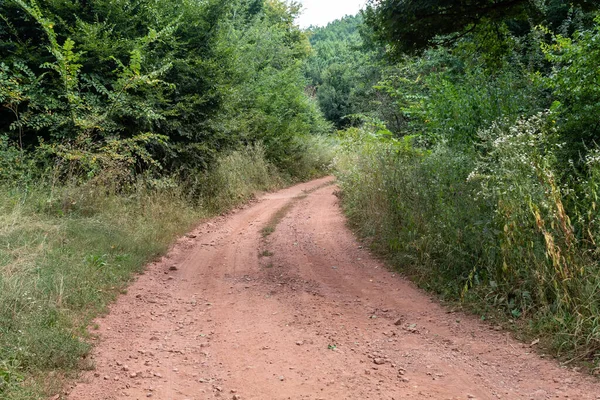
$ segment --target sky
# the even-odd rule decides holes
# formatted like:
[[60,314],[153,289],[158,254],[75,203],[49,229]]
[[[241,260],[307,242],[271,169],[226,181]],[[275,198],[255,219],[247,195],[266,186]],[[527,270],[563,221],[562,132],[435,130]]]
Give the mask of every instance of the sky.
[[311,25],[324,26],[328,23],[347,15],[355,15],[365,4],[367,0],[298,0],[304,5],[304,11],[297,21],[301,28],[305,28]]

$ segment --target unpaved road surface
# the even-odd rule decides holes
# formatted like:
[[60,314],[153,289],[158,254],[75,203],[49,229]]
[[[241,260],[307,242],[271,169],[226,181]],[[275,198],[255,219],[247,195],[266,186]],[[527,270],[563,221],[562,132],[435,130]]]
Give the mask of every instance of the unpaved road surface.
[[[163,400],[242,399],[518,399],[600,399],[600,384],[590,377],[560,367],[556,361],[541,359],[530,347],[512,339],[508,333],[493,329],[470,316],[449,312],[409,282],[391,272],[369,254],[347,229],[334,192],[335,186],[322,186],[333,178],[324,178],[265,196],[252,205],[199,226],[193,233],[181,239],[167,256],[148,267],[105,317],[98,320],[98,344],[94,353],[96,369],[85,373],[67,397],[72,400],[97,399],[159,399]],[[295,204],[273,234],[264,239],[260,232],[275,213],[295,197]],[[303,198],[296,197],[316,188]]]

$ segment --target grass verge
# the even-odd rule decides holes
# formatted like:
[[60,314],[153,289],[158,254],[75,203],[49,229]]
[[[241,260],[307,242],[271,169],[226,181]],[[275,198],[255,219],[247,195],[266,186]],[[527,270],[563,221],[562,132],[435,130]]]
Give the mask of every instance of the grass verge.
[[559,357],[570,365],[583,365],[595,374],[600,374],[600,273],[597,244],[600,234],[595,201],[598,197],[597,165],[590,163],[590,172],[564,178],[553,161],[552,146],[548,144],[538,118],[530,118],[509,129],[495,127],[493,132],[482,132],[482,144],[488,150],[482,155],[442,146],[427,150],[416,148],[407,142],[362,140],[342,144],[344,150],[339,152],[336,163],[343,207],[353,229],[393,266],[427,290],[436,293],[442,300],[460,304],[496,325],[503,323],[523,338],[540,340],[536,347]]

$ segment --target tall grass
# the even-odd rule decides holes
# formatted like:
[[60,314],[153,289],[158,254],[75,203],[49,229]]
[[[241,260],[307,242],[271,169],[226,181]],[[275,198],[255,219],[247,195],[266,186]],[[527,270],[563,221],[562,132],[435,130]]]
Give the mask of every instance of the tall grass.
[[[80,369],[94,367],[86,357],[90,349],[86,328],[94,317],[105,311],[107,306],[125,288],[136,273],[140,272],[148,261],[164,253],[175,238],[188,230],[202,218],[236,206],[262,191],[274,189],[291,182],[290,174],[279,171],[265,160],[262,146],[251,146],[222,156],[210,171],[198,175],[195,181],[180,183],[174,180],[140,180],[130,191],[115,193],[112,189],[92,184],[68,186],[41,184],[20,186],[5,184],[0,188],[0,398],[9,400],[34,399],[57,393],[64,381],[61,377],[69,377]],[[313,172],[322,171],[321,160],[308,168]],[[308,177],[305,173],[293,175],[297,179]],[[298,169],[305,171],[309,163],[303,163]]]
[[562,355],[592,362],[597,366],[600,359],[600,271],[597,247],[599,233],[597,212],[598,184],[598,162],[594,156],[588,159],[586,171],[560,171],[554,155],[560,146],[549,115],[540,114],[512,123],[501,121],[479,132],[480,148],[470,151],[461,151],[443,144],[426,151],[414,147],[408,139],[403,141],[377,140],[365,132],[346,135],[344,150],[336,159],[337,172],[342,189],[343,203],[351,222],[362,235],[371,239],[373,247],[389,257],[393,263],[424,286],[448,299],[468,301],[484,314],[501,312],[533,334],[541,335]]
[[85,328],[92,318],[104,309],[127,284],[133,273],[139,272],[146,262],[165,251],[175,236],[190,228],[202,215],[201,211],[192,208],[184,199],[178,189],[151,191],[140,188],[128,196],[110,195],[94,188],[37,188],[13,189],[4,187],[0,195],[0,317],[0,392],[5,399],[29,398],[31,391],[38,392],[43,389],[57,391],[58,387],[43,388],[45,381],[52,384],[53,380],[36,379],[51,371],[62,373],[72,371],[85,364],[83,358],[88,351]]

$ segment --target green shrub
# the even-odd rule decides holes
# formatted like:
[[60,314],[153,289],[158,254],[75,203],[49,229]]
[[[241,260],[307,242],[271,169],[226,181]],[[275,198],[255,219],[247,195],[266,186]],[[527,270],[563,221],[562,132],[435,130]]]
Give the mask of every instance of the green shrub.
[[266,160],[264,149],[261,145],[255,145],[221,156],[217,161],[213,169],[201,175],[200,188],[201,203],[207,206],[211,210],[220,211],[230,208],[248,200],[258,191],[266,191],[279,186],[284,182],[275,166]]
[[556,118],[564,141],[568,144],[567,153],[575,162],[579,162],[579,153],[585,154],[588,148],[596,146],[599,131],[598,116],[600,112],[600,77],[597,70],[600,59],[600,15],[595,17],[595,23],[592,28],[574,33],[572,37],[558,35],[552,36],[553,43],[541,45],[545,55],[552,66],[552,73],[547,76],[542,76],[541,80],[552,91],[554,101],[553,108],[558,114]]
[[7,137],[0,135],[0,183],[13,183],[26,181],[39,175],[39,169],[30,155],[13,145],[11,145]]

